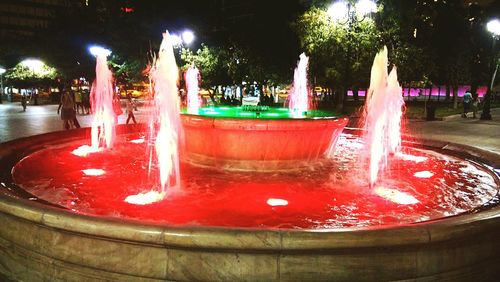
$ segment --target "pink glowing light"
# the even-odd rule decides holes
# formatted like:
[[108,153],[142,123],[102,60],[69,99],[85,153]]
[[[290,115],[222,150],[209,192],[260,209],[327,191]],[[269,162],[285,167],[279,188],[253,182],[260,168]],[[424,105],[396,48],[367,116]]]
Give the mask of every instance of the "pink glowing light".
[[388,188],[380,186],[379,186],[374,189],[374,193],[379,196],[385,199],[398,204],[405,205],[410,205],[419,203],[419,201],[414,197],[413,196],[395,189]]
[[105,171],[101,169],[86,169],[81,171],[83,172],[83,173],[88,176],[99,176],[105,174]]
[[366,133],[364,137],[367,150],[367,155],[370,156],[369,167],[370,184],[373,185],[379,176],[379,173],[387,167],[388,156],[399,152],[401,144],[401,127],[402,109],[404,102],[402,94],[402,90],[397,79],[397,72],[395,66],[388,75],[387,64],[388,66],[387,49],[385,46],[384,49],[376,55],[371,71],[370,85],[366,99],[364,111],[364,118]]
[[197,114],[201,103],[199,96],[199,86],[198,86],[200,78],[200,74],[198,69],[193,65],[186,71],[185,78],[187,89],[187,109],[188,113],[193,114]]
[[72,153],[74,155],[82,157],[85,157],[92,153],[95,153],[101,151],[101,149],[92,147],[87,145],[83,145],[73,150]]
[[433,176],[434,174],[432,172],[428,171],[420,171],[415,173],[414,172],[414,176],[418,178],[429,178]]
[[307,79],[307,74],[308,64],[309,58],[303,52],[300,56],[299,61],[294,73],[293,91],[290,95],[289,109],[298,115],[301,115],[308,110],[308,101],[309,91]]
[[289,201],[282,199],[271,198],[267,200],[267,204],[270,206],[287,206]]

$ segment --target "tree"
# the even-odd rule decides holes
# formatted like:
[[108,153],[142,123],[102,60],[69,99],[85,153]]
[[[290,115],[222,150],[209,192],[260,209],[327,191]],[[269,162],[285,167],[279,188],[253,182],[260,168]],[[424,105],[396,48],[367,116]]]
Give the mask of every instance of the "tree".
[[24,88],[47,87],[56,84],[56,80],[58,73],[56,69],[45,64],[40,65],[35,68],[31,68],[22,63],[19,63],[13,68],[7,71],[5,75],[6,81],[8,84],[13,86],[17,88]]
[[112,55],[109,63],[113,71],[114,76],[116,80],[116,83],[127,88],[128,89],[135,83],[141,82],[146,80],[146,78],[143,74],[143,71],[145,63],[136,58],[132,58],[126,59],[118,55]]
[[368,84],[371,63],[375,54],[380,48],[380,34],[377,30],[374,21],[369,18],[359,19],[351,18],[343,22],[333,21],[327,13],[325,8],[313,7],[297,19],[294,25],[296,29],[302,47],[310,57],[310,75],[315,77],[318,83],[338,90],[337,105],[341,110],[348,87],[354,87],[367,86]]
[[200,48],[195,53],[185,47],[181,51],[181,59],[183,63],[180,69],[184,72],[193,64],[199,69],[201,77],[201,87],[206,89],[213,93],[214,93],[218,85],[226,85],[230,83],[230,80],[228,74],[228,68],[224,66],[222,51],[221,49],[214,47],[209,47],[203,43]]

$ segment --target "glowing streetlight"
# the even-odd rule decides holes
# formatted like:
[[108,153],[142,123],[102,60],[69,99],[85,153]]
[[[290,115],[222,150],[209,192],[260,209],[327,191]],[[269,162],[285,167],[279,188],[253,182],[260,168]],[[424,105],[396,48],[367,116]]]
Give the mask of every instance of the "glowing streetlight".
[[102,56],[106,57],[110,55],[112,53],[111,50],[105,48],[100,46],[90,46],[88,50],[92,55],[97,57],[98,56]]
[[349,8],[348,4],[344,1],[339,1],[332,4],[331,4],[327,11],[327,13],[333,20],[338,21],[348,18],[348,14]]
[[31,59],[26,59],[20,62],[20,64],[24,67],[29,68],[34,74],[39,73],[41,72],[45,64],[44,62],[38,59],[33,59],[29,58]]
[[490,20],[487,24],[487,30],[495,36],[499,36],[500,34],[500,21],[497,19],[492,19],[494,20]]
[[495,79],[498,69],[498,61],[495,61],[494,51],[496,42],[500,35],[500,21],[497,19],[493,19],[488,22],[486,26],[487,30],[492,34],[492,60],[490,63],[491,72],[493,73],[489,87],[486,94],[484,98],[484,106],[483,111],[480,117],[481,120],[490,120],[492,119],[490,111],[492,92],[493,87]]
[[377,6],[375,2],[371,0],[360,0],[354,5],[354,9],[352,9],[352,4],[347,2],[343,0],[339,0],[331,4],[326,13],[335,21],[346,20],[351,21],[353,16],[356,15],[360,17],[364,17],[369,14],[377,11]]
[[373,13],[377,11],[377,8],[376,3],[370,0],[359,0],[355,5],[355,9],[357,14],[361,16],[365,16],[368,14]]
[[182,40],[183,40],[185,44],[189,45],[194,41],[195,37],[193,32],[189,30],[187,30],[182,33]]

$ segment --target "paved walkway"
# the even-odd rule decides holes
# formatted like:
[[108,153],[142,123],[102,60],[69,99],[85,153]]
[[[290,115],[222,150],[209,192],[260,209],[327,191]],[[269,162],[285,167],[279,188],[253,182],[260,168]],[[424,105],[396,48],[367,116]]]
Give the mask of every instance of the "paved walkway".
[[[488,121],[470,118],[462,118],[458,115],[451,116],[446,118],[442,121],[426,121],[408,120],[406,124],[407,128],[408,134],[423,138],[449,141],[455,143],[464,144],[500,153],[500,108],[491,109],[492,120]],[[469,112],[469,116],[473,115]]]
[[[493,117],[493,121],[484,121],[470,118],[464,119],[459,116],[452,116],[447,118],[443,121],[432,121],[432,122],[413,120],[407,120],[406,125],[408,134],[428,139],[433,139],[444,140],[456,143],[465,144],[500,153],[500,107],[491,111]],[[62,130],[62,122],[57,114],[57,105],[28,106],[27,111],[23,113],[20,103],[12,103],[4,102],[4,104],[0,104],[0,142],[3,142],[23,137],[54,131]],[[138,122],[145,122],[147,119],[147,107],[140,107],[138,112],[135,114]],[[90,126],[91,120],[91,116],[87,115],[78,115],[77,117],[83,127]],[[122,114],[119,118],[119,123],[125,123],[126,115]]]
[[[5,101],[0,106],[0,143],[19,138],[50,132],[63,130],[63,123],[57,112],[58,105],[44,105],[32,106],[28,105],[26,112],[23,112],[20,103],[10,103]],[[82,127],[90,127],[92,119],[90,115],[77,114],[77,119]],[[146,122],[147,108],[141,108],[135,112],[135,116],[138,123]],[[120,115],[118,122],[123,125],[127,119],[124,106],[125,101],[121,101],[124,114]]]

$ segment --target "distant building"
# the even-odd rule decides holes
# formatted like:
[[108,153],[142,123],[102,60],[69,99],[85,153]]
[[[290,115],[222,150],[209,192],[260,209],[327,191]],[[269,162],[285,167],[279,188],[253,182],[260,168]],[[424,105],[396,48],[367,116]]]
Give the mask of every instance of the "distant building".
[[75,5],[84,5],[86,1],[84,0],[2,0],[0,3],[0,41],[12,40],[15,41],[20,41],[31,38],[38,30],[49,28],[48,27],[51,21],[55,18],[57,11],[63,10]]

